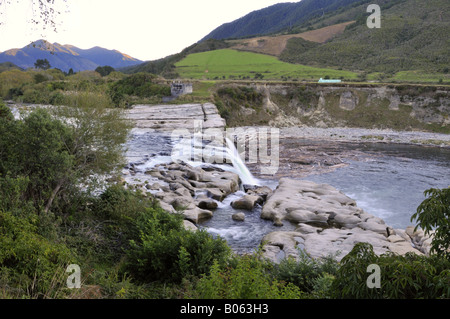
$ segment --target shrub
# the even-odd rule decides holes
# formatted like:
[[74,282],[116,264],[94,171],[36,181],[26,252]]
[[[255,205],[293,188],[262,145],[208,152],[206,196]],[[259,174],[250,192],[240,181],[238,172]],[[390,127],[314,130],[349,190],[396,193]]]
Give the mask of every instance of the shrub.
[[218,262],[214,263],[210,274],[201,278],[196,287],[195,293],[197,298],[204,299],[299,299],[302,295],[300,289],[291,283],[286,284],[273,278],[268,271],[269,266],[256,255],[237,256],[233,266],[221,266]]
[[179,215],[173,215],[165,212],[160,208],[149,208],[138,217],[137,224],[140,235],[138,240],[131,242],[131,247],[127,254],[127,260],[125,270],[130,273],[135,280],[147,283],[156,281],[165,282],[181,282],[184,277],[201,275],[209,272],[210,268],[217,259],[221,265],[227,259],[230,250],[225,241],[221,239],[215,239],[205,231],[190,232],[183,227],[183,217]]
[[37,227],[38,217],[31,215],[27,218],[14,216],[13,214],[0,211],[0,283],[3,289],[9,292],[12,297],[32,297],[30,298],[51,297],[58,293],[65,283],[65,271],[67,266],[75,260],[66,246],[62,244],[54,243],[37,234]]
[[121,106],[130,103],[133,96],[143,98],[150,98],[155,97],[160,98],[164,96],[171,96],[171,90],[169,86],[155,83],[155,75],[147,73],[138,73],[133,75],[129,76],[110,85],[108,92],[111,99],[116,106]]
[[421,227],[425,230],[425,234],[428,235],[434,231],[434,236],[432,242],[431,252],[450,260],[450,186],[449,188],[440,190],[438,189],[431,189],[426,191],[425,194],[428,198],[424,200],[422,204],[418,208],[416,214],[413,215],[411,220],[417,219],[418,225],[416,228]]
[[[404,299],[413,299],[425,298],[429,299],[444,298],[450,298],[450,262],[444,258],[441,258],[436,256],[428,257],[411,254],[400,256],[392,254],[387,254],[379,256],[375,254],[371,245],[366,243],[359,243],[354,248],[347,256],[342,259],[340,268],[333,283],[332,288],[335,297],[340,298],[351,298],[364,299],[381,298]],[[378,265],[381,270],[381,289],[370,289],[367,284],[367,280],[370,274],[367,271],[369,265]]]
[[291,283],[298,287],[303,291],[309,293],[314,293],[315,289],[321,290],[320,294],[323,294],[325,290],[325,286],[328,284],[327,280],[332,278],[337,273],[339,266],[336,260],[332,256],[322,259],[312,259],[300,250],[299,259],[297,260],[290,258],[282,260],[280,264],[275,266],[274,271],[274,276],[280,280]]

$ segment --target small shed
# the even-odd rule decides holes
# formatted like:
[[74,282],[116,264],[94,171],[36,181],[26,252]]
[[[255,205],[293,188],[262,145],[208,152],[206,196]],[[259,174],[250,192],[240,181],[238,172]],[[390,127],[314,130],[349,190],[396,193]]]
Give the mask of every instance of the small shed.
[[171,88],[171,95],[175,97],[188,94],[192,94],[193,92],[193,87],[192,83],[186,83],[178,81],[176,81],[172,83]]

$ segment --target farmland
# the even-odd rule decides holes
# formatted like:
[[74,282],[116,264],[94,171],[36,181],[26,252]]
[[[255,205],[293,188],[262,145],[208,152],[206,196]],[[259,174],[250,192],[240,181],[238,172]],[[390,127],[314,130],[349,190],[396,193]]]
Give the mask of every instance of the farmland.
[[230,49],[224,49],[212,51],[192,54],[175,64],[176,70],[182,78],[191,79],[215,80],[222,79],[263,79],[280,80],[284,79],[295,80],[303,80],[314,81],[326,77],[349,80],[356,79],[358,74],[353,72],[326,68],[318,68],[283,62],[272,56],[249,52],[243,52]]

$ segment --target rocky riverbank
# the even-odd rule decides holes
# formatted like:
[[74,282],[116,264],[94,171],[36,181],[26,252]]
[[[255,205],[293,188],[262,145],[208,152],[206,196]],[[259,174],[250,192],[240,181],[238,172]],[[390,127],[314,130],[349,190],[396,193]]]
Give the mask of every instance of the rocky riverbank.
[[[228,218],[238,223],[246,219],[246,212],[250,212],[257,207],[262,208],[261,218],[270,220],[280,229],[265,235],[262,239],[264,256],[274,261],[289,256],[297,258],[301,249],[312,257],[316,258],[334,255],[339,259],[346,255],[357,242],[368,242],[372,244],[376,253],[394,252],[400,254],[411,252],[419,254],[428,254],[430,239],[426,238],[421,231],[394,229],[388,225],[381,219],[367,213],[357,206],[356,202],[330,185],[313,183],[292,178],[292,163],[307,168],[305,174],[337,168],[345,164],[344,159],[353,156],[358,156],[358,150],[344,153],[334,152],[343,141],[362,141],[369,131],[365,130],[289,128],[281,131],[281,171],[287,174],[291,173],[291,178],[284,178],[282,173],[273,177],[280,180],[276,189],[252,185],[243,185],[239,175],[231,171],[207,164],[194,166],[181,162],[173,163],[167,153],[167,162],[149,166],[145,164],[152,156],[148,154],[136,162],[130,163],[124,171],[124,177],[127,184],[155,197],[167,212],[183,214],[186,228],[196,231],[201,221],[214,218],[215,211],[227,197],[239,191],[245,191],[241,197],[230,204],[234,211]],[[129,111],[129,117],[136,121],[137,129],[155,133],[169,134],[173,129],[188,128],[193,127],[193,121],[202,121],[205,127],[224,129],[224,124],[213,104],[206,105],[164,106],[141,106]],[[296,146],[297,155],[288,152],[290,136],[298,138],[302,137],[318,140],[329,140],[320,148],[300,150]],[[398,142],[392,138],[389,142]],[[404,137],[410,134],[399,134]]]
[[362,209],[358,207],[355,201],[330,185],[312,183],[314,182],[282,178],[278,187],[263,206],[261,217],[272,220],[279,226],[289,222],[297,225],[296,230],[287,232],[281,231],[270,233],[262,239],[264,255],[275,262],[287,256],[297,258],[301,249],[313,258],[332,256],[340,259],[350,252],[357,242],[366,242],[373,245],[375,253],[380,254],[391,252],[402,255],[408,253],[425,254],[429,253],[430,246],[430,240],[424,236],[422,231],[415,231],[411,227],[405,230],[392,228],[381,219],[367,213]]

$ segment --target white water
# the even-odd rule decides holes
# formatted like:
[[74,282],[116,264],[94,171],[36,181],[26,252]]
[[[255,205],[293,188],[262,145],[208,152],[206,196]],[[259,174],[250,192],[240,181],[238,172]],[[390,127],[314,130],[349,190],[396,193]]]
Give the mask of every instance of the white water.
[[256,179],[254,177],[249,170],[242,160],[233,142],[227,138],[226,137],[227,146],[229,147],[225,150],[227,150],[227,154],[229,155],[234,167],[238,173],[240,177],[243,184],[250,185],[256,185],[260,186],[260,182]]
[[[450,150],[446,149],[417,147],[397,145],[379,145],[374,146],[364,146],[364,152],[376,154],[376,158],[358,161],[350,161],[348,167],[341,168],[331,173],[309,176],[305,179],[329,184],[339,189],[352,198],[356,200],[358,205],[369,213],[381,218],[390,226],[403,229],[411,224],[410,218],[423,198],[423,191],[432,187],[442,188],[450,186]],[[231,217],[237,211],[231,207],[230,202],[243,196],[243,191],[231,195],[221,203],[214,213],[214,218],[200,225],[214,235],[218,235],[226,239],[229,244],[234,250],[247,252],[256,248],[265,234],[281,229],[273,227],[273,223],[260,218],[261,207],[257,207],[251,212],[245,212],[246,218],[244,222],[235,222]],[[174,142],[168,137],[149,132],[141,132],[130,139],[128,157],[133,161],[144,171],[158,164],[169,163],[174,160],[173,154]],[[277,181],[258,180],[251,175],[231,141],[226,141],[227,146],[215,146],[201,142],[194,143],[201,156],[214,153],[223,155],[222,158],[229,159],[230,164],[214,164],[214,166],[239,174],[244,184],[253,184],[266,185],[273,189],[277,186]],[[193,161],[184,161],[193,166],[206,165],[195,156]],[[193,155],[192,144],[190,139],[186,146]],[[144,174],[144,178],[150,178]]]
[[[239,175],[243,185],[260,185],[260,182],[254,177],[245,164],[239,154],[239,153],[231,139],[225,138],[225,145],[221,145],[216,143],[205,144],[203,138],[195,135],[194,138],[185,139],[178,141],[176,141],[172,152],[172,161],[182,161],[194,167],[200,166],[207,163],[227,171],[231,171]],[[225,164],[226,163],[232,164],[232,166]]]

